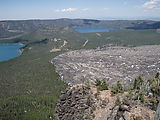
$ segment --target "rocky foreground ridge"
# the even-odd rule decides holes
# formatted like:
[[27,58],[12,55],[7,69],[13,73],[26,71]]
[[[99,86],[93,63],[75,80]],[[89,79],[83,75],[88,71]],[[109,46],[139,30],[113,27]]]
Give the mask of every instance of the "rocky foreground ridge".
[[159,104],[160,98],[160,73],[157,73],[156,76],[146,82],[140,77],[138,77],[135,79],[133,87],[127,90],[124,90],[123,85],[119,82],[113,87],[108,89],[108,85],[105,81],[97,79],[94,86],[90,86],[89,84],[80,84],[71,86],[61,93],[60,99],[57,103],[56,107],[56,111],[54,115],[54,119],[57,120],[160,120],[160,102]]
[[95,78],[105,79],[107,83],[111,84],[115,84],[117,81],[121,81],[126,87],[130,86],[133,82],[134,78],[140,75],[146,78],[150,77],[148,76],[153,76],[156,72],[160,71],[160,45],[149,45],[151,46],[131,47],[108,47],[103,49],[97,50],[99,49],[93,50],[80,50],[68,52],[60,55],[54,58],[51,62],[55,64],[57,72],[59,73],[62,79],[63,80],[68,83],[73,84],[79,84],[87,82],[93,82],[97,79]]

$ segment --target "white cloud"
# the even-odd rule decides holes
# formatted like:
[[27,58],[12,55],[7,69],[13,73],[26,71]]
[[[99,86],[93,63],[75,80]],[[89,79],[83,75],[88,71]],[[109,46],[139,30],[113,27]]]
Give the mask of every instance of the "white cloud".
[[56,12],[73,12],[77,10],[76,8],[66,8],[64,9],[58,9],[54,11]]
[[141,6],[144,8],[150,9],[154,9],[158,8],[160,4],[160,0],[150,0],[146,2]]

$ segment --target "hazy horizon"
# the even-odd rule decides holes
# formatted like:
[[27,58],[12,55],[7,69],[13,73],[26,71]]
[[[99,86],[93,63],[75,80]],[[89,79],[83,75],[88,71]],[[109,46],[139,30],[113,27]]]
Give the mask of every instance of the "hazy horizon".
[[0,20],[15,20],[46,19],[56,19],[65,18],[78,19],[76,18],[83,19],[96,19],[105,20],[116,19],[131,20],[140,19],[149,20],[160,20],[160,0],[117,0],[119,1],[114,0],[110,1],[111,0],[99,0],[101,1],[93,0],[68,0],[67,2],[64,0],[22,0],[0,0],[0,11],[2,11],[0,15]]
[[149,20],[153,21],[151,20],[156,21],[160,21],[160,17],[155,18],[153,17],[154,18],[150,17],[139,17],[135,18],[137,17],[131,18],[127,18],[123,17],[125,18],[121,17],[123,18],[117,18],[119,17],[115,18],[109,17],[111,18],[36,18],[22,19],[0,19],[0,21],[16,21],[31,20],[51,20],[66,19],[84,19],[99,20]]

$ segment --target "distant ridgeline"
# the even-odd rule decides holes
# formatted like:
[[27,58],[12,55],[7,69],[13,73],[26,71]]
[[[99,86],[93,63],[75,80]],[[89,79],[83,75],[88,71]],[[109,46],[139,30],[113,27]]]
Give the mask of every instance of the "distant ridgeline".
[[[156,21],[142,20],[100,20],[82,19],[58,19],[54,20],[26,20],[8,21],[0,21],[0,37],[1,35],[1,34],[7,31],[12,32],[18,32],[27,31],[34,30],[32,31],[39,29],[39,28],[43,28],[48,26],[53,27],[53,26],[64,27],[112,27],[119,28],[136,29],[156,29],[160,28],[160,22]],[[14,31],[15,30],[17,31]]]
[[153,22],[150,24],[147,23],[149,22],[143,22],[141,23],[132,25],[134,26],[132,27],[127,27],[127,29],[133,29],[137,30],[148,29],[159,29],[160,27],[160,22]]

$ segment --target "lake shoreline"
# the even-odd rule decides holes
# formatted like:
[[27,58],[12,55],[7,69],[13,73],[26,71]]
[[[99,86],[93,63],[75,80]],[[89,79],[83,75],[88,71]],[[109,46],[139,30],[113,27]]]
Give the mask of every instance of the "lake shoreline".
[[21,43],[22,44],[0,44],[0,47],[1,51],[5,51],[5,53],[3,52],[0,53],[1,54],[0,58],[0,62],[4,62],[12,59],[17,57],[21,56],[24,50],[23,48],[25,45]]
[[93,27],[92,28],[88,27],[76,27],[78,28],[74,28],[74,30],[80,33],[93,33],[104,32],[108,32],[112,31],[119,30],[119,28],[107,27],[103,27],[99,28]]

